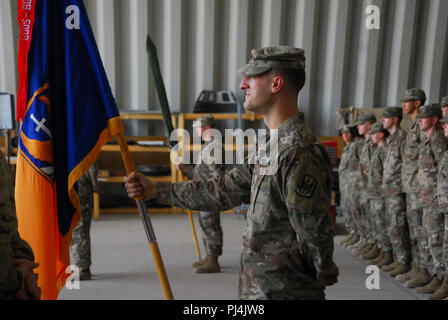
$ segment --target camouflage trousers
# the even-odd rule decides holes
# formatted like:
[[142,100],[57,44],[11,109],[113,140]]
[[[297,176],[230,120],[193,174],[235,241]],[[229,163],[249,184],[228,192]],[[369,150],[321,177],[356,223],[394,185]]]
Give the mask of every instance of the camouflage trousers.
[[394,260],[401,264],[408,265],[410,262],[410,244],[409,231],[406,214],[406,202],[404,193],[398,195],[385,198],[385,204],[388,227],[388,232],[391,242],[394,258]]
[[[308,279],[303,279],[290,275],[286,272],[279,273],[276,267],[273,267],[274,273],[260,273],[257,269],[258,262],[253,260],[255,255],[244,253],[244,243],[243,245],[243,252],[240,257],[240,265],[238,289],[238,299],[241,300],[325,300],[325,287],[320,281]],[[289,287],[285,289],[285,285],[279,279],[287,282]]]
[[421,245],[423,252],[422,251],[423,262],[421,266],[429,271],[431,275],[436,275],[441,276],[445,273],[445,269],[443,261],[443,253],[444,223],[445,214],[433,206],[423,208],[423,223]]
[[81,217],[79,222],[73,231],[72,236],[72,240],[70,248],[70,254],[71,264],[75,265],[81,269],[86,269],[90,267],[91,263],[91,254],[90,235],[90,231],[92,212],[91,207],[92,201],[91,197],[80,196],[81,213]]
[[422,222],[423,210],[422,205],[417,193],[406,193],[407,211],[407,217],[409,228],[410,239],[411,253],[411,260],[412,265],[416,265],[421,267],[422,251],[420,239],[422,238],[422,229],[423,227]]
[[223,233],[220,221],[220,212],[207,212],[199,211],[199,221],[202,232],[204,245],[207,255],[212,256],[218,256],[222,255],[223,237]]
[[386,251],[391,251],[392,249],[390,240],[387,229],[387,222],[385,208],[385,198],[379,199],[370,199],[370,205],[371,213],[374,220],[374,231],[376,235],[375,239],[377,245],[381,250]]
[[368,241],[366,242],[371,243],[375,242],[375,238],[376,238],[374,225],[375,221],[371,211],[370,204],[370,200],[368,197],[366,192],[361,192],[361,196],[360,200],[361,204],[361,222],[363,226],[363,231],[364,229],[363,237]]
[[348,202],[349,206],[349,211],[351,216],[353,220],[353,225],[355,229],[355,232],[360,236],[364,235],[366,232],[362,223],[362,214],[361,203],[360,198],[361,196],[359,192],[353,191],[350,197]]
[[444,231],[443,250],[443,260],[445,268],[445,275],[444,273],[445,279],[448,279],[448,213],[445,212],[444,217]]
[[347,230],[350,234],[354,233],[356,231],[356,227],[354,222],[354,218],[352,212],[350,204],[350,196],[351,196],[349,188],[345,187],[340,189],[340,194],[341,198],[340,203],[341,210],[344,221],[345,226]]

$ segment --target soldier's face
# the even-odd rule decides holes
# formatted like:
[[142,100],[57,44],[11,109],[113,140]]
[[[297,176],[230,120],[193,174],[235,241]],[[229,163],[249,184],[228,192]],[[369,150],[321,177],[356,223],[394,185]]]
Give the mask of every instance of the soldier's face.
[[360,135],[364,135],[370,131],[371,127],[371,123],[369,122],[365,122],[364,124],[360,125],[358,125],[358,131]]
[[271,77],[265,74],[264,75],[252,77],[244,77],[241,82],[240,89],[245,91],[245,97],[244,108],[249,111],[254,112],[258,114],[266,114],[272,101],[272,97],[270,89],[271,83]]
[[444,130],[444,134],[447,138],[448,136],[448,123],[443,123],[442,125]]
[[434,118],[421,118],[417,121],[419,121],[419,126],[421,130],[425,132],[429,130],[435,125],[434,120]]
[[393,118],[383,118],[382,120],[383,126],[385,129],[389,129],[393,126],[394,122],[393,123]]
[[445,106],[442,108],[442,112],[444,118],[448,113],[448,106]]
[[403,102],[402,105],[404,113],[408,114],[412,114],[418,107],[419,103],[419,101],[405,101],[407,102]]
[[381,132],[374,133],[376,134],[371,135],[371,139],[374,144],[378,144],[381,140],[382,142],[383,136],[384,138],[384,133],[380,131]]
[[353,139],[352,134],[350,133],[344,133],[343,132],[342,137],[346,144],[347,143],[348,143],[352,141]]

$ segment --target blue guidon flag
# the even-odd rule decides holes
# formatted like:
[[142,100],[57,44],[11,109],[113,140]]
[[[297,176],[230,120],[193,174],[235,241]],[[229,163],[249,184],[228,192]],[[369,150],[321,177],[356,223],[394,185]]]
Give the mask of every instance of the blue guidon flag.
[[17,100],[17,120],[21,121],[18,152],[15,195],[20,234],[31,246],[40,265],[37,271],[43,299],[57,299],[58,293],[70,275],[69,249],[72,231],[80,219],[79,199],[77,191],[77,181],[95,162],[102,146],[113,136],[124,132],[116,103],[112,94],[82,0],[18,0],[18,20],[20,27],[19,56],[18,60],[19,76],[19,88]]

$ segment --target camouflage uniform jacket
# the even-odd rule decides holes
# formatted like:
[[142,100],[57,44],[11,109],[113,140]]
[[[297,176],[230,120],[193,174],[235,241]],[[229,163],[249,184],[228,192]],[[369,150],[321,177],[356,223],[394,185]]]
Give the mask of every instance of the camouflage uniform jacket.
[[346,144],[344,148],[341,156],[340,163],[338,169],[339,182],[339,186],[341,190],[347,188],[349,176],[349,162],[351,158],[353,155],[352,154],[355,149],[355,143],[353,142],[349,142],[351,143]]
[[445,151],[439,163],[438,169],[437,184],[437,198],[439,207],[441,211],[447,213],[448,211],[448,151]]
[[406,137],[406,140],[402,148],[402,181],[403,191],[407,193],[418,193],[418,182],[417,178],[418,166],[418,160],[419,150],[421,142],[421,132],[418,123],[416,119]]
[[9,170],[8,165],[3,154],[0,151],[0,300],[5,299],[14,299],[13,293],[19,289],[20,283],[17,281],[18,275],[12,260],[21,258],[34,261],[34,256],[30,247],[25,241],[20,238],[18,231],[18,225],[15,208],[13,185]]
[[383,198],[382,187],[381,189],[382,184],[383,174],[383,166],[385,158],[385,154],[386,150],[384,146],[379,146],[377,145],[373,153],[370,164],[367,188],[367,191],[369,199],[378,199]]
[[361,178],[358,183],[357,186],[360,190],[365,191],[366,191],[367,187],[369,170],[371,157],[373,153],[375,147],[371,139],[365,139],[365,142],[362,148],[362,150],[359,162],[359,167],[358,169],[360,173]]
[[349,171],[350,183],[355,187],[353,191],[358,191],[360,190],[358,185],[361,183],[362,179],[361,172],[359,169],[359,164],[363,147],[366,142],[366,140],[362,137],[361,136],[358,140],[353,143],[351,155],[348,166]]
[[273,175],[264,175],[265,169],[261,160],[256,156],[254,164],[250,161],[238,166],[222,177],[210,180],[206,183],[193,181],[177,184],[159,183],[157,202],[197,210],[209,211],[218,209],[224,211],[245,202],[251,202],[247,215],[247,224],[244,231],[241,261],[239,293],[240,299],[290,299],[323,298],[324,285],[320,279],[335,275],[337,269],[333,261],[333,245],[334,227],[329,214],[330,199],[332,183],[332,169],[325,150],[303,121],[296,115],[284,122],[278,129],[278,167]]
[[[207,181],[207,180],[219,177],[225,174],[225,168],[226,168],[225,164],[217,164],[215,163],[209,164],[202,162],[195,165],[185,165],[185,168],[184,172],[187,177],[191,180],[198,181]],[[202,150],[203,154],[205,151],[205,147],[210,143],[206,142],[205,143]],[[222,154],[223,158],[225,153],[223,149]]]
[[426,206],[435,206],[437,199],[437,195],[438,165],[443,155],[448,148],[448,140],[441,132],[435,129],[429,138],[425,136],[422,142],[419,154],[418,163],[419,168],[417,177],[419,182],[419,197]]
[[402,155],[401,157],[402,146],[406,138],[407,133],[400,129],[393,134],[388,137],[385,142],[386,153],[383,168],[383,175],[382,188],[384,196],[387,197],[395,196],[403,192],[402,183]]

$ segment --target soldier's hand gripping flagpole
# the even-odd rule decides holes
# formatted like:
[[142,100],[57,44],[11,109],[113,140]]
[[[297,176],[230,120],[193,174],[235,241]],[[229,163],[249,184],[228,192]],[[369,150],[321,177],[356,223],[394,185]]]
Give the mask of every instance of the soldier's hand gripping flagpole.
[[[147,35],[147,40],[146,44],[148,53],[150,58],[150,62],[153,73],[155,84],[158,94],[159,100],[167,134],[167,140],[171,147],[175,146],[175,141],[170,141],[170,136],[174,129],[171,119],[170,114],[170,110],[163,80],[161,73],[157,54],[157,50],[152,40]],[[197,253],[199,259],[201,259],[197,237],[191,211],[187,210],[192,229],[195,244]],[[181,171],[181,176],[183,181],[182,173]]]
[[[143,223],[153,258],[164,295],[166,300],[172,300],[174,299],[169,282],[163,262],[152,225],[147,211],[146,205],[143,198],[143,194],[135,199],[136,201],[138,210]],[[128,175],[135,171],[135,168],[131,158],[128,146],[122,134],[118,134],[117,137],[126,170]]]

